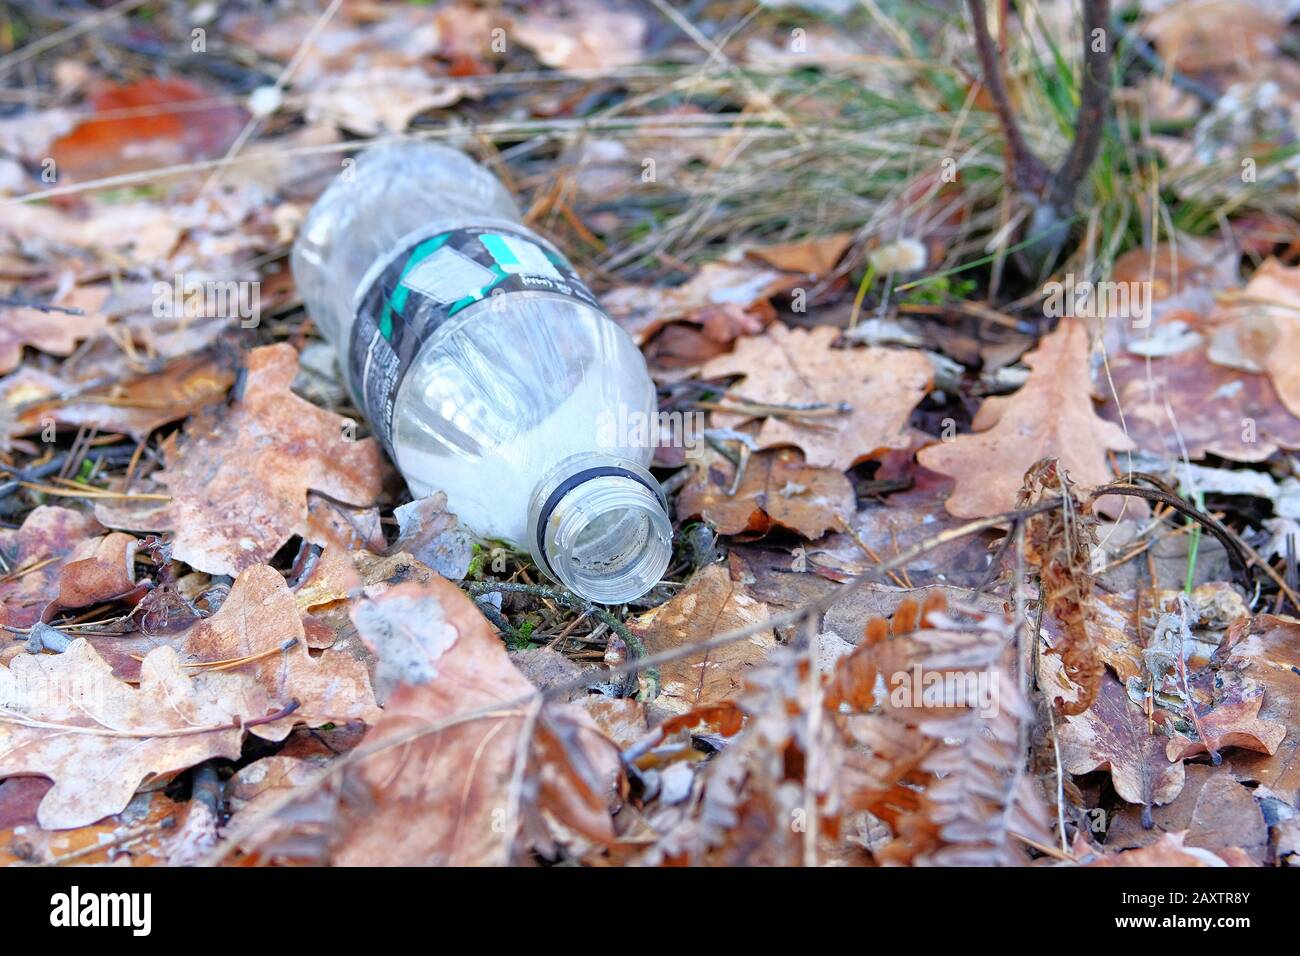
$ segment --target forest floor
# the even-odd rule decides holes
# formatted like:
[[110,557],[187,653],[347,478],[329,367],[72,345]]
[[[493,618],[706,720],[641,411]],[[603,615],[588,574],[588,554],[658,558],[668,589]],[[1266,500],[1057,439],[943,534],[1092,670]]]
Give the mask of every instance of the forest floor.
[[[7,0],[0,7],[0,864],[219,864],[1300,865],[1300,143],[1300,5],[1257,0],[1057,1],[926,5],[888,0],[511,0],[214,2]],[[641,350],[658,391],[658,414],[641,423],[612,408],[616,430],[639,430],[668,499],[675,549],[664,579],[636,601],[601,606],[551,582],[520,543],[480,540],[456,518],[455,492],[412,501],[295,285],[289,254],[311,204],[371,144],[402,139],[455,145],[501,178],[531,228],[555,244]],[[536,356],[502,361],[503,383]]]

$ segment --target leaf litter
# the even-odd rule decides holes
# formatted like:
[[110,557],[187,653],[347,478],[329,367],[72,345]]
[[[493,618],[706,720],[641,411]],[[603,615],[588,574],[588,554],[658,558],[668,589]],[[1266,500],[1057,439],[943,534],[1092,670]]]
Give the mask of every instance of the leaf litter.
[[[335,14],[229,10],[209,25],[227,46],[180,76],[155,76],[126,35],[104,39],[144,70],[112,70],[78,41],[33,63],[44,96],[0,118],[0,519],[0,859],[7,863],[228,864],[1294,865],[1300,862],[1296,483],[1300,434],[1295,216],[1271,159],[1226,207],[1202,182],[1298,102],[1280,13],[1230,0],[1172,3],[1137,22],[1177,79],[1138,70],[1127,93],[1187,134],[1152,136],[1179,205],[1171,228],[1133,232],[1153,187],[1137,172],[1100,173],[1117,136],[1104,121],[1093,222],[1050,255],[1018,225],[1051,209],[1046,191],[1008,222],[1003,195],[1024,170],[989,92],[954,87],[898,40],[817,21],[814,56],[792,53],[780,12],[762,10],[706,50],[655,6],[574,3],[341,7]],[[677,549],[665,581],[633,606],[603,609],[544,585],[527,555],[468,536],[443,495],[412,502],[399,486],[298,302],[284,258],[308,204],[366,139],[448,133],[503,175],[530,218],[572,257],[649,360],[663,412],[695,415],[703,425],[655,460],[676,517]],[[209,314],[173,287],[182,277],[258,283],[261,315]],[[1142,284],[1145,305],[1052,310],[1048,281]],[[954,180],[916,165],[922,150],[982,140]],[[1004,53],[1022,67],[1043,53],[1013,14]],[[808,76],[848,78],[877,92],[864,110]],[[132,19],[151,38],[185,25]],[[673,91],[705,82],[709,93],[682,104]],[[926,11],[914,42],[938,35]],[[1075,101],[1054,85],[1041,100]]]

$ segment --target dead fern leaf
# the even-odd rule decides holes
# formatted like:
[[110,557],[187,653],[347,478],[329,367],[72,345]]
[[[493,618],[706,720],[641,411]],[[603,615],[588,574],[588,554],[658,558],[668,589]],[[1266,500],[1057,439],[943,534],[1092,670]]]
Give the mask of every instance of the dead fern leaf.
[[1096,518],[1080,504],[1067,477],[1061,472],[1057,459],[1042,459],[1027,472],[1017,505],[1020,509],[1053,498],[1061,499],[1061,507],[1032,515],[1025,520],[1025,558],[1038,571],[1043,604],[1061,626],[1061,638],[1052,652],[1060,654],[1067,678],[1081,689],[1076,699],[1068,702],[1058,696],[1056,704],[1067,717],[1085,712],[1096,697],[1105,669],[1100,650],[1090,569],[1092,549],[1096,546]]
[[1032,715],[1006,662],[1011,642],[1010,624],[1004,619],[984,618],[967,625],[940,611],[929,616],[934,625],[912,635],[919,649],[919,673],[926,674],[927,694],[931,675],[942,680],[943,697],[936,705],[923,698],[917,728],[930,745],[918,768],[930,776],[915,812],[903,816],[897,823],[898,839],[881,853],[882,862],[960,866],[1018,865],[1026,862],[1024,847],[1014,839],[1017,834],[1044,845],[1051,842],[1045,811],[1033,788],[1032,779],[1024,775],[1024,726]]

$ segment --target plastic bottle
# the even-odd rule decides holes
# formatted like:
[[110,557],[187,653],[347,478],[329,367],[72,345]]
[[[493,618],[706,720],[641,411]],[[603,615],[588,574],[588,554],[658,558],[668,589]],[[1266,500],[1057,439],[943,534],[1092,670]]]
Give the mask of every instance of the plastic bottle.
[[543,572],[589,600],[605,603],[625,602],[644,594],[661,578],[671,558],[671,530],[664,493],[647,469],[654,449],[642,434],[617,435],[610,422],[654,421],[655,393],[642,356],[630,337],[607,316],[568,262],[552,245],[523,226],[515,203],[497,178],[457,150],[426,143],[408,142],[371,149],[345,168],[309,211],[293,251],[293,271],[303,300],[320,330],[335,346],[356,401],[417,498],[441,490],[463,525],[477,535],[527,549]]

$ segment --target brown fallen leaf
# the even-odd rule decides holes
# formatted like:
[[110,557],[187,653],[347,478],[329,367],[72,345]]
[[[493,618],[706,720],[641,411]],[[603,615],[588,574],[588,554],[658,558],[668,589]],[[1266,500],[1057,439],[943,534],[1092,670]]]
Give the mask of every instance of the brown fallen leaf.
[[309,123],[327,123],[357,135],[372,136],[404,132],[418,115],[426,111],[450,106],[472,92],[471,88],[450,79],[432,76],[417,66],[360,66],[338,74],[326,75],[305,93],[304,114]]
[[78,639],[58,655],[21,655],[0,669],[0,778],[16,775],[39,775],[55,781],[39,805],[38,821],[45,829],[77,828],[124,809],[141,783],[217,757],[238,758],[246,724],[282,707],[263,699],[255,713],[239,709],[248,702],[245,680],[232,674],[187,675],[174,649],[160,646],[145,658],[138,689],[116,678],[110,667],[84,639]]
[[[1133,314],[1127,328],[1105,329],[1106,334],[1126,334],[1130,342],[1140,342],[1158,331],[1164,320],[1208,313],[1216,304],[1216,294],[1240,285],[1239,257],[1223,241],[1179,234],[1176,242],[1159,242],[1153,248],[1137,247],[1119,256],[1111,270],[1111,281],[1125,283],[1149,283],[1145,315]],[[1150,331],[1142,327],[1141,317],[1149,319]],[[1112,349],[1111,360],[1120,350]]]
[[382,718],[365,738],[365,748],[375,751],[350,770],[345,792],[359,795],[344,812],[344,833],[333,859],[343,865],[444,865],[507,864],[525,845],[546,846],[552,838],[545,817],[597,844],[614,840],[607,803],[620,774],[616,748],[601,735],[587,713],[571,704],[543,704],[530,683],[511,663],[498,636],[461,590],[435,575],[426,586],[405,582],[355,606],[352,613],[358,629],[380,657],[382,663],[403,678],[388,700]]
[[1091,707],[1080,715],[1067,717],[1059,730],[1062,768],[1071,775],[1109,769],[1116,792],[1126,801],[1148,807],[1168,803],[1180,794],[1185,780],[1182,761],[1171,762],[1166,753],[1166,737],[1148,732],[1148,720],[1141,708],[1131,702],[1123,685],[1107,672],[1103,676],[1100,689]]
[[598,70],[637,64],[642,58],[647,29],[646,21],[636,13],[608,9],[592,0],[566,0],[563,17],[531,12],[515,17],[511,31],[514,38],[533,51],[544,65],[563,70]]
[[1294,359],[1300,352],[1300,267],[1288,267],[1271,258],[1261,266],[1225,309],[1211,316],[1218,324],[1209,348],[1209,359],[1217,364],[1249,365],[1268,374],[1282,404],[1293,416],[1300,416],[1300,368]]
[[[806,550],[810,566],[841,575],[854,575],[867,572],[904,551],[960,525],[961,521],[943,510],[942,503],[951,491],[952,480],[924,469],[916,469],[912,488],[877,499],[868,499],[853,516],[849,532],[828,535]],[[963,535],[932,548],[908,563],[905,576],[896,573],[888,578],[896,583],[908,582],[917,587],[930,584],[946,584],[975,588],[989,576],[997,535],[988,532],[983,534]]]
[[253,565],[239,574],[219,611],[188,629],[176,644],[186,665],[212,664],[214,669],[250,677],[260,694],[248,703],[249,708],[264,697],[274,701],[297,700],[298,708],[284,719],[251,728],[251,733],[269,740],[282,740],[298,722],[313,726],[359,720],[373,725],[379,714],[365,664],[344,651],[328,649],[315,656],[309,653],[298,605],[280,573],[265,565]]
[[1042,458],[1057,457],[1072,482],[1083,492],[1113,478],[1106,451],[1136,448],[1119,427],[1098,417],[1092,406],[1087,328],[1077,319],[1063,318],[1057,329],[1043,338],[1038,347],[1023,359],[1032,370],[1025,384],[1014,395],[988,397],[971,423],[975,432],[922,449],[917,458],[924,467],[955,478],[956,487],[946,503],[947,510],[958,517],[983,517],[1014,509],[1026,471]]
[[[20,864],[98,866],[111,865],[154,866],[167,864],[166,838],[188,814],[188,804],[178,802],[158,791],[136,794],[121,812],[76,829],[43,829],[37,824],[35,805],[29,817],[9,826],[0,821],[0,866]],[[7,787],[16,784],[38,784],[48,790],[49,782],[40,778],[11,778],[2,786]]]
[[371,506],[382,490],[384,468],[381,453],[373,439],[349,440],[342,418],[303,401],[288,390],[297,370],[296,352],[288,344],[260,347],[249,354],[244,394],[223,415],[190,422],[179,441],[173,435],[163,444],[167,466],[154,477],[172,496],[168,502],[100,501],[96,517],[109,527],[173,532],[173,557],[208,573],[233,575],[253,565],[267,562],[294,533],[311,537],[306,494],[311,489],[355,506]]
[[[1248,856],[1236,848],[1221,848],[1217,853],[1202,848],[1185,845],[1186,832],[1165,833],[1157,842],[1143,848],[1114,853],[1100,852],[1083,864],[1094,867],[1212,867],[1252,865]],[[1080,855],[1080,847],[1076,846],[1076,857]]]
[[42,505],[33,510],[17,530],[0,529],[0,555],[6,570],[0,577],[0,624],[25,628],[41,620],[48,606],[59,599],[61,573],[69,561],[88,559],[98,548],[97,537],[104,530],[91,516],[66,508]]
[[1238,0],[1194,0],[1190,2],[1169,5],[1148,20],[1143,31],[1153,42],[1168,68],[1188,74],[1194,74],[1241,67],[1271,58],[1276,52],[1278,43],[1285,32],[1288,18],[1284,8],[1267,3],[1245,2]]
[[294,592],[295,603],[303,613],[357,595],[361,592],[363,581],[352,560],[352,553],[333,545],[325,547],[306,579],[301,582]]
[[[684,589],[671,599],[628,625],[642,639],[649,654],[680,648],[722,632],[758,623],[770,614],[767,606],[751,597],[743,584],[737,583],[723,565],[709,565],[696,572]],[[663,665],[660,670],[660,693],[653,703],[656,710],[676,715],[738,698],[752,669],[764,662],[776,643],[771,630],[763,630],[746,639]]]
[[602,297],[602,303],[612,317],[642,346],[669,323],[688,322],[702,327],[708,337],[721,348],[740,335],[759,333],[777,314],[769,300],[772,296],[791,290],[803,281],[801,276],[756,264],[712,262],[706,264],[690,280],[676,287],[648,286],[621,286]]
[[377,553],[385,550],[386,542],[378,507],[353,507],[313,492],[307,492],[308,517],[306,537],[311,541],[352,551],[364,550]]
[[274,798],[277,791],[282,792],[307,784],[320,775],[326,764],[318,758],[298,758],[276,754],[249,763],[236,772],[227,785],[226,793],[234,813],[255,813],[265,804]]
[[1226,668],[1258,683],[1264,691],[1259,719],[1286,727],[1286,734],[1272,754],[1235,752],[1227,756],[1237,779],[1266,786],[1283,798],[1294,802],[1300,795],[1300,625],[1292,619],[1263,614],[1253,619],[1249,634],[1231,648]]
[[106,286],[74,287],[55,297],[51,304],[81,310],[81,314],[49,313],[33,308],[0,305],[0,374],[14,370],[21,360],[23,347],[29,347],[60,356],[69,355],[80,341],[97,335],[107,327],[107,317],[102,310],[110,291]]
[[1178,797],[1168,805],[1154,808],[1151,812],[1153,827],[1149,829],[1142,825],[1141,813],[1137,807],[1127,806],[1114,816],[1106,830],[1106,848],[1118,850],[1146,846],[1158,841],[1168,832],[1186,831],[1185,843],[1217,852],[1226,848],[1240,848],[1259,864],[1265,862],[1268,850],[1268,827],[1253,791],[1236,781],[1226,769],[1192,763],[1185,766],[1186,785]]
[[133,378],[119,384],[82,392],[77,385],[32,368],[22,368],[0,382],[0,401],[9,406],[22,406],[11,434],[27,434],[45,427],[47,421],[76,428],[85,427],[126,434],[141,441],[163,424],[183,418],[206,405],[223,399],[235,379],[233,354],[223,349],[183,356],[167,365],[161,372]]
[[792,242],[746,246],[743,251],[750,258],[759,260],[784,272],[795,273],[813,277],[823,277],[830,274],[854,240],[854,233],[839,233]]
[[[101,262],[107,254],[152,270],[173,251],[183,229],[201,224],[197,211],[141,201],[91,205],[80,211],[66,213],[53,206],[29,204],[10,205],[0,221],[0,236],[6,236],[13,246],[31,256],[58,257],[53,261],[66,261],[68,247],[86,252],[67,264],[74,274],[96,273],[100,266],[86,267],[83,263]],[[148,324],[156,323],[158,319],[146,310]]]
[[239,134],[249,116],[241,107],[213,100],[211,93],[186,80],[149,77],[134,83],[102,89],[91,98],[92,114],[53,144],[52,155],[60,171],[83,180],[138,170],[153,169],[222,156]]
[[647,718],[644,704],[637,700],[622,698],[613,698],[597,694],[587,694],[580,701],[604,735],[621,749],[626,749],[640,739],[647,731]]
[[1285,410],[1267,376],[1220,365],[1209,360],[1205,347],[1196,347],[1165,357],[1149,359],[1124,351],[1110,357],[1109,368],[1114,385],[1114,396],[1108,394],[1100,414],[1118,424],[1122,421],[1130,437],[1144,450],[1178,457],[1184,452],[1193,460],[1211,454],[1241,462],[1265,461],[1281,448],[1300,449],[1300,419]]
[[737,470],[726,458],[710,449],[704,453],[692,477],[683,488],[677,500],[677,514],[681,520],[699,516],[713,524],[721,534],[731,535],[747,532],[767,533],[773,526],[791,529],[809,539],[816,538],[829,530],[843,527],[854,515],[855,501],[852,485],[841,471],[833,468],[818,468],[805,465],[799,453],[788,448],[756,453],[748,458],[742,480],[734,495],[728,495]]
[[1198,714],[1198,726],[1204,738],[1194,739],[1183,733],[1177,733],[1168,741],[1167,754],[1170,760],[1182,760],[1200,753],[1215,753],[1224,747],[1238,747],[1270,755],[1274,754],[1288,731],[1287,725],[1278,722],[1260,719],[1259,713],[1264,697],[1264,688],[1251,678],[1229,672],[1220,674],[1215,683],[1214,706],[1208,713]]
[[[819,404],[834,409],[847,404],[848,412],[808,420],[766,417],[756,440],[762,448],[793,444],[803,450],[809,465],[844,470],[886,449],[906,447],[911,437],[907,424],[912,411],[928,392],[934,375],[931,363],[921,352],[887,348],[831,349],[840,330],[829,326],[793,330],[776,321],[762,335],[739,339],[734,351],[707,362],[699,372],[704,379],[742,374],[745,378],[728,393],[728,398],[785,405]],[[758,416],[713,411],[712,419],[718,427],[733,427]]]
[[134,561],[139,542],[134,536],[120,532],[113,532],[76,547],[59,573],[59,591],[57,597],[46,609],[43,616],[47,618],[57,610],[83,607],[124,596],[136,588]]

